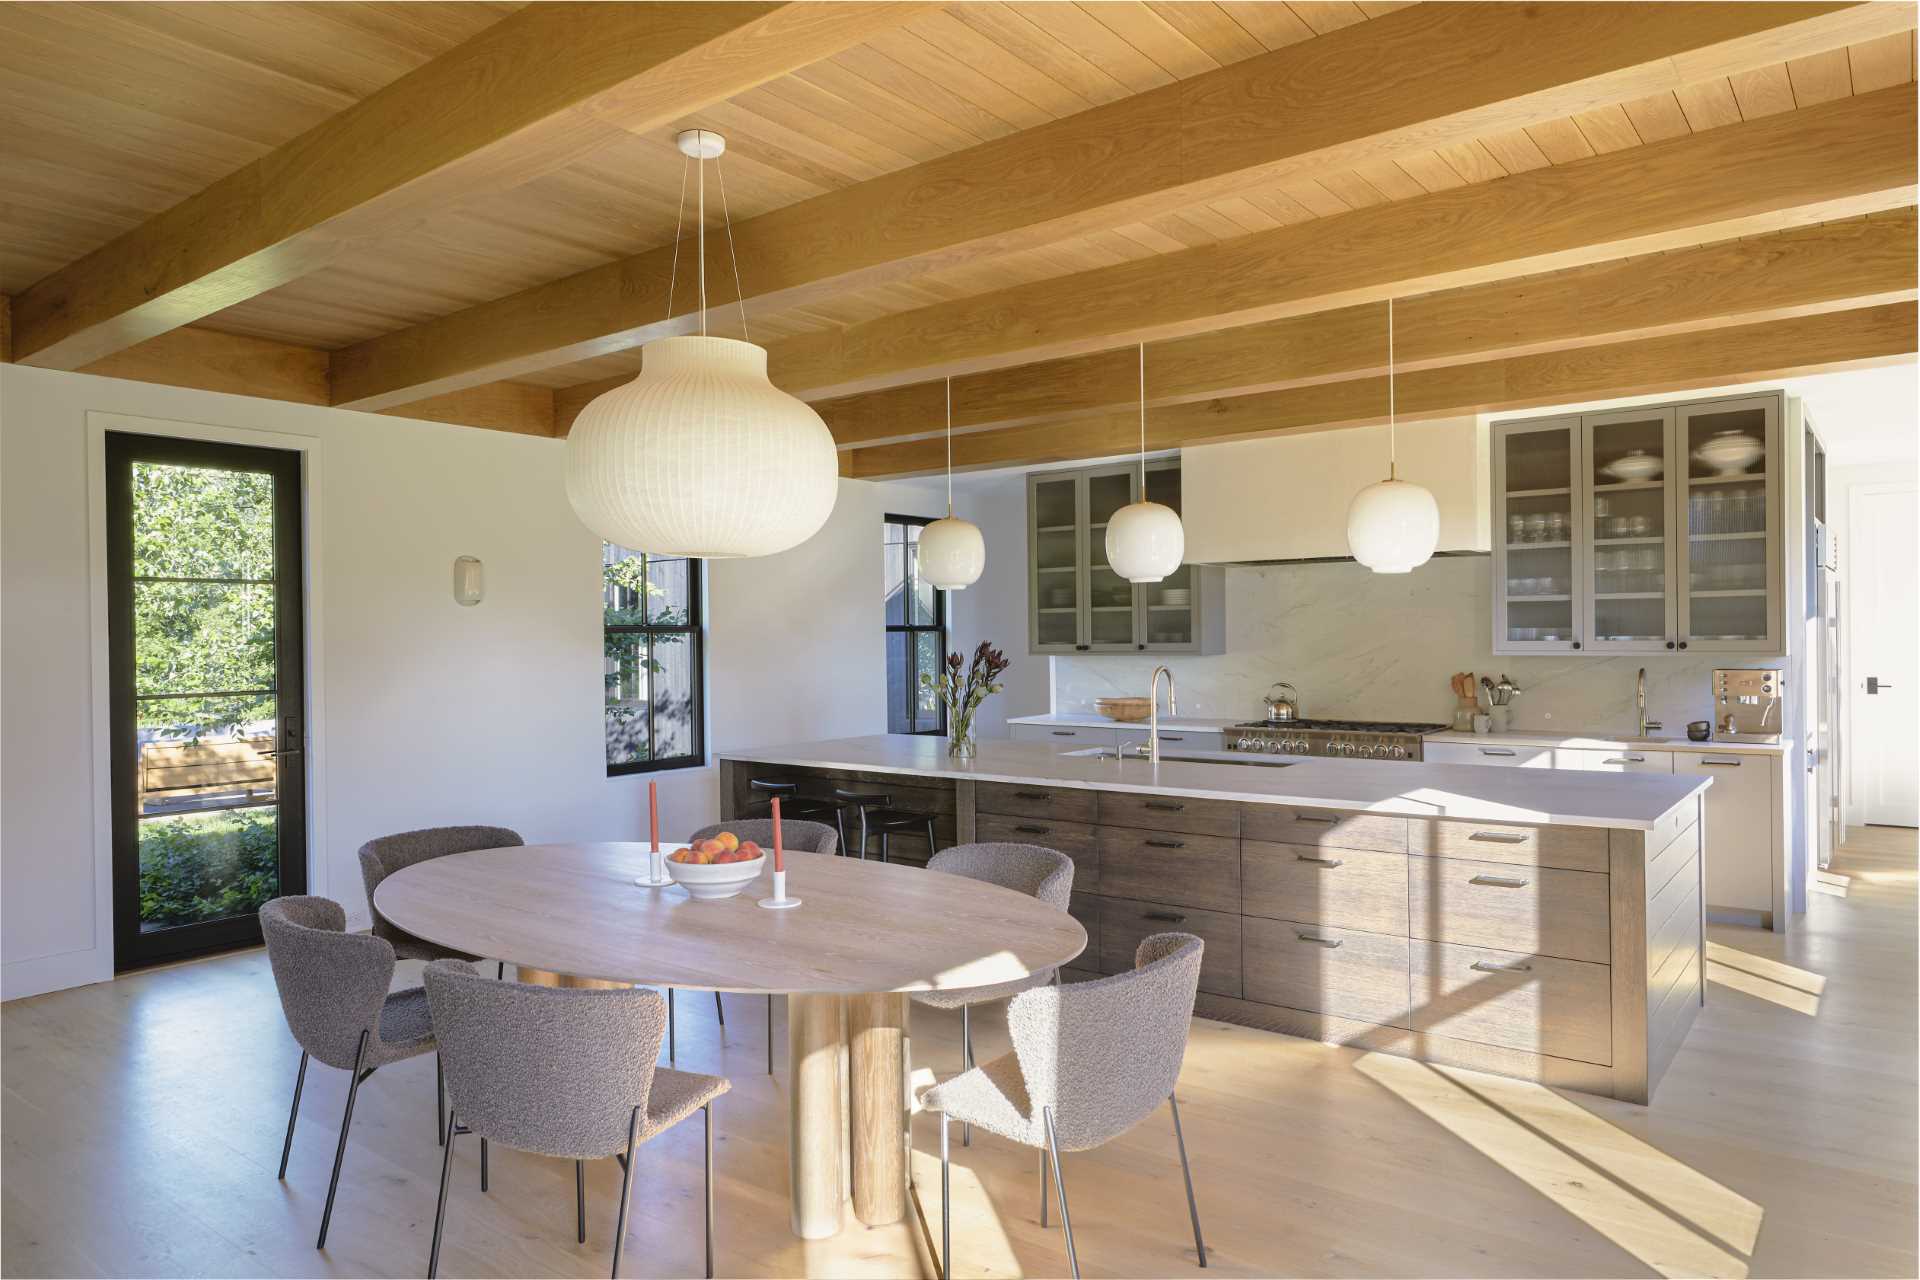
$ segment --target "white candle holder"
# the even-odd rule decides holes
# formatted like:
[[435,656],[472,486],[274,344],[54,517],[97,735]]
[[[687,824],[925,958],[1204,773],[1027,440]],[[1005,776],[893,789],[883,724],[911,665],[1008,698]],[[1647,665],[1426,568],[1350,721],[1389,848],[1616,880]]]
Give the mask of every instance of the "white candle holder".
[[773,873],[774,891],[772,896],[760,899],[757,904],[764,909],[785,909],[799,906],[802,900],[797,897],[788,897],[785,891],[786,871],[776,869]]
[[674,882],[665,870],[665,852],[656,847],[650,850],[648,860],[648,875],[635,878],[634,883],[641,887],[658,888],[671,886]]

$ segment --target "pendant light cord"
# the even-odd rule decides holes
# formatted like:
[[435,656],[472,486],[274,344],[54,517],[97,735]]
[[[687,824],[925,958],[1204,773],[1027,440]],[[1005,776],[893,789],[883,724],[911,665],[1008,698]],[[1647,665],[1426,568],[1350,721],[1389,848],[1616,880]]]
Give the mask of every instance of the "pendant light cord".
[[688,171],[691,161],[690,157],[683,161],[683,176],[676,218],[676,228],[670,272],[669,293],[666,308],[666,318],[669,322],[673,317],[673,307],[674,295],[677,284],[677,265],[684,223],[684,210]]
[[723,218],[731,262],[736,283],[736,299],[742,326],[743,340],[750,341],[744,304],[744,293],[739,270],[736,247],[731,228],[731,222],[724,181],[724,170],[720,158],[715,157],[716,174],[723,207]]
[[946,426],[947,512],[948,519],[953,517],[953,451],[952,438],[953,434],[952,413],[951,376],[945,378]]
[[1146,414],[1144,368],[1144,342],[1138,345],[1139,417],[1141,502],[1146,502],[1147,481],[1146,460]]
[[705,231],[704,210],[704,157],[698,161],[698,224],[697,245],[698,267],[698,290],[700,314],[700,336],[706,337],[706,292],[704,238]]
[[1389,412],[1390,479],[1397,479],[1396,403],[1395,398],[1394,299],[1390,296],[1387,309],[1389,325],[1388,340],[1389,370],[1388,374]]

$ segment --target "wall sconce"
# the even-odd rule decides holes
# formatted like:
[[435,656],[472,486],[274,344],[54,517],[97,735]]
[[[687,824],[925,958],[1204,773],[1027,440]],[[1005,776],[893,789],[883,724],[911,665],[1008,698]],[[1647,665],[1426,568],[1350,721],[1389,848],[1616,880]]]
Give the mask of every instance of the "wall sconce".
[[484,595],[483,563],[476,557],[463,555],[455,559],[453,566],[453,596],[460,606],[471,607],[480,603]]

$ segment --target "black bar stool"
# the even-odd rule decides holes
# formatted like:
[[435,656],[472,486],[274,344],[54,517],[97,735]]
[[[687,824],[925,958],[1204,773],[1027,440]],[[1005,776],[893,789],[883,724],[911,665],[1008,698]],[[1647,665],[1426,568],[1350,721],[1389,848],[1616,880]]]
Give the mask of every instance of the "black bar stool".
[[896,807],[888,793],[854,791],[836,788],[834,794],[838,800],[855,806],[860,825],[861,837],[858,847],[859,856],[864,860],[870,828],[880,836],[880,861],[888,862],[888,837],[891,832],[924,830],[929,860],[937,850],[934,814]]
[[784,817],[823,821],[831,820],[837,829],[841,854],[845,854],[848,850],[844,803],[836,798],[800,794],[798,783],[784,780],[750,779],[749,788],[756,795],[752,805],[770,810],[772,798],[779,797]]

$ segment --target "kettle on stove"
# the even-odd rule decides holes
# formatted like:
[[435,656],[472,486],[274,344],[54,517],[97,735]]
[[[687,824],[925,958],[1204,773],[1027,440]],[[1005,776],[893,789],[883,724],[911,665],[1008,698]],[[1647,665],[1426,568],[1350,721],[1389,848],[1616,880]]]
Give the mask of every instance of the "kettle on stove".
[[[1300,713],[1298,692],[1290,683],[1278,682],[1270,688],[1265,697],[1265,719],[1270,722],[1289,722],[1299,718]],[[1284,694],[1276,697],[1276,692],[1285,690]]]

